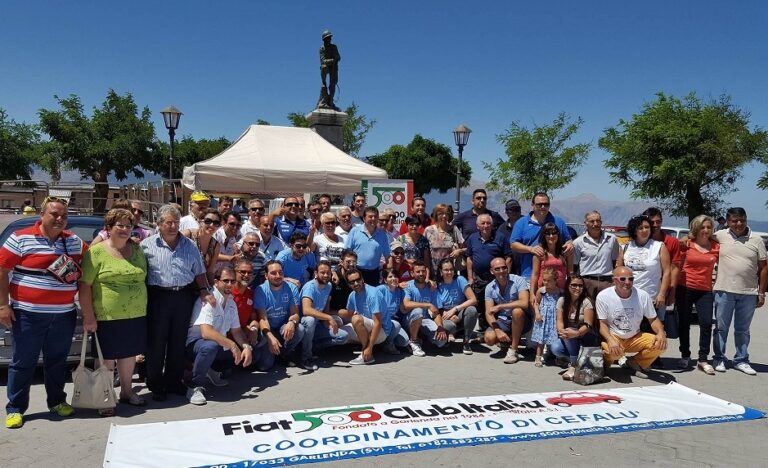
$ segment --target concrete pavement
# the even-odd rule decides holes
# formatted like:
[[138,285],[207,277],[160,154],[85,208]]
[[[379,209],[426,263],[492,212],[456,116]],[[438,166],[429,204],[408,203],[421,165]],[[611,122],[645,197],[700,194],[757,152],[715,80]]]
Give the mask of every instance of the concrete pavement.
[[[670,340],[670,347],[664,360],[668,370],[654,373],[653,380],[638,379],[615,367],[609,375],[611,382],[588,387],[582,387],[562,380],[556,367],[534,368],[532,353],[515,365],[504,365],[499,358],[491,358],[496,350],[464,356],[458,344],[453,347],[453,354],[428,349],[426,358],[378,356],[376,365],[352,367],[345,363],[354,356],[349,347],[321,355],[320,369],[315,372],[279,367],[268,373],[236,372],[226,388],[209,388],[207,406],[194,407],[181,397],[172,396],[164,403],[150,402],[144,409],[118,405],[116,418],[100,418],[95,411],[79,410],[74,418],[60,420],[47,412],[42,378],[38,378],[32,390],[31,408],[25,416],[25,426],[18,430],[0,429],[0,467],[63,466],[94,467],[102,464],[110,424],[132,424],[381,402],[433,398],[610,388],[662,384],[672,380],[711,395],[764,411],[768,410],[768,306],[755,313],[750,350],[752,364],[759,374],[753,377],[731,369],[727,373],[708,376],[694,369],[683,371],[675,369],[679,356],[676,340]],[[376,467],[418,465],[445,466],[499,466],[510,463],[523,463],[528,466],[551,466],[561,463],[577,466],[639,466],[644,465],[685,467],[704,466],[768,466],[768,457],[761,451],[768,432],[768,419],[754,421],[582,437],[435,450],[333,462],[334,466]],[[6,372],[2,371],[0,393],[5,401]],[[692,327],[692,342],[697,343],[698,328]],[[732,337],[729,341],[729,356],[733,354]]]

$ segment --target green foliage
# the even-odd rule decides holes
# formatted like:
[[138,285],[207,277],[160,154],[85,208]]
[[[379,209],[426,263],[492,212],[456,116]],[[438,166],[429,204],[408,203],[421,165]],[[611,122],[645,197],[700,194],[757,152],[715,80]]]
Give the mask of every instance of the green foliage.
[[122,96],[110,89],[104,102],[100,108],[94,107],[92,117],[86,116],[80,99],[76,94],[64,99],[54,95],[61,108],[57,110],[41,109],[39,113],[41,130],[50,137],[53,146],[49,146],[49,152],[54,152],[62,163],[78,171],[83,179],[92,179],[96,184],[96,210],[103,209],[108,188],[107,183],[108,177],[111,173],[119,180],[123,180],[130,174],[140,178],[144,176],[142,169],[152,168],[157,159],[157,144],[150,111],[146,106],[140,114],[132,96],[129,92]]
[[587,143],[566,146],[584,121],[580,118],[571,123],[565,113],[560,113],[550,125],[535,126],[530,130],[514,121],[506,132],[497,136],[497,141],[504,146],[506,158],[499,158],[495,164],[483,163],[490,176],[487,189],[497,190],[509,195],[517,195],[525,199],[531,198],[538,190],[550,193],[569,184],[576,175],[576,170],[586,161],[591,144]]
[[271,125],[270,122],[267,121],[262,119],[257,119],[256,124],[259,125]]
[[[175,142],[174,149],[174,169],[173,179],[181,179],[184,167],[209,159],[219,154],[232,144],[225,136],[217,139],[203,139],[195,140],[191,135],[184,135],[182,139]],[[168,163],[170,148],[170,144],[164,142],[159,144],[159,155],[156,159],[152,167],[146,168],[158,173],[165,173],[168,169]]]
[[[351,156],[358,157],[363,144],[368,133],[376,124],[376,120],[369,120],[364,114],[360,114],[358,106],[354,102],[343,111],[349,116],[342,128],[343,145],[342,150]],[[288,114],[287,118],[294,127],[308,128],[310,124],[304,114],[293,112]]]
[[[389,177],[396,179],[414,179],[414,191],[418,193],[427,193],[433,190],[437,190],[441,193],[446,193],[450,188],[455,188],[456,171],[459,160],[451,155],[451,149],[447,146],[425,138],[417,134],[407,146],[393,145],[384,153],[371,156],[366,161],[375,166],[386,170]],[[470,166],[465,159],[461,166],[461,187],[469,186],[472,171]]]
[[620,120],[617,126],[606,129],[598,144],[612,155],[603,163],[609,171],[612,182],[631,187],[631,196],[636,199],[647,198],[656,200],[673,214],[686,216],[690,219],[702,213],[718,213],[722,207],[724,193],[738,190],[736,182],[741,176],[741,169],[748,162],[768,158],[768,134],[759,128],[749,129],[749,114],[733,105],[729,95],[704,103],[693,92],[682,99],[658,93],[655,101],[644,104],[642,111],[628,121]]
[[9,118],[5,110],[0,107],[0,180],[23,180],[32,178],[32,166],[35,162],[34,152],[39,136],[34,126],[16,122]]

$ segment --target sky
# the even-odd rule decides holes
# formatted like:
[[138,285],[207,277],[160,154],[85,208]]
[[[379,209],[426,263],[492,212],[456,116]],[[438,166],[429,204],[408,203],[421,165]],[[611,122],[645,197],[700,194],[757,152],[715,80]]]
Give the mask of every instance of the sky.
[[[736,105],[751,113],[751,125],[768,129],[768,3],[760,1],[725,2],[705,1],[544,1],[540,2],[478,1],[211,1],[52,2],[5,0],[0,11],[0,104],[15,121],[35,123],[39,108],[56,109],[55,96],[79,95],[86,109],[101,105],[110,87],[120,93],[131,92],[138,104],[151,109],[159,139],[168,138],[159,110],[172,104],[184,112],[177,134],[201,138],[237,138],[248,125],[261,118],[275,125],[289,125],[287,113],[312,111],[320,93],[319,56],[322,30],[331,29],[341,54],[337,103],[342,109],[354,101],[361,112],[377,122],[359,154],[363,156],[384,152],[392,144],[407,144],[416,133],[454,147],[452,129],[463,123],[473,130],[463,155],[473,167],[473,180],[488,178],[482,162],[495,162],[504,152],[495,138],[516,121],[525,126],[551,122],[560,111],[585,120],[573,142],[592,142],[591,156],[571,185],[554,193],[556,199],[590,192],[608,200],[628,200],[628,189],[611,183],[602,162],[608,155],[596,146],[603,130],[636,113],[660,91],[681,97],[692,91],[706,99],[728,94]],[[766,192],[755,188],[756,179],[768,168],[761,165],[746,166],[739,188],[725,199],[728,204],[746,207],[751,219],[767,219]]]

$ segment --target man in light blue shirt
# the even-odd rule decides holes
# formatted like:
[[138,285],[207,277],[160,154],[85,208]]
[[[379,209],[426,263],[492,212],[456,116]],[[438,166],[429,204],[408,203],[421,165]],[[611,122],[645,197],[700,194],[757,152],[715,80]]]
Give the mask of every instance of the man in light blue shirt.
[[509,268],[505,259],[497,258],[491,261],[491,270],[495,278],[492,282],[488,284],[485,291],[486,317],[490,327],[485,331],[485,344],[492,346],[498,343],[503,351],[507,350],[503,363],[512,364],[518,361],[520,357],[517,352],[521,336],[532,327],[532,320],[528,311],[529,299],[528,282],[523,278],[513,274],[509,274]]
[[439,348],[445,346],[448,341],[448,335],[443,327],[442,314],[437,293],[426,280],[427,276],[427,267],[422,261],[418,260],[412,264],[413,280],[409,281],[405,289],[404,306],[407,314],[401,323],[403,328],[409,331],[410,341],[410,346],[414,356],[422,357],[425,355],[419,343],[419,336],[425,338]]
[[316,370],[317,366],[313,358],[313,352],[314,348],[320,349],[325,347],[345,344],[349,338],[347,331],[342,328],[342,321],[339,316],[330,312],[330,294],[333,288],[331,283],[332,271],[330,263],[322,259],[318,264],[314,279],[306,283],[301,290],[301,308],[302,314],[301,323],[305,331],[302,343],[302,356],[301,367],[307,370]]
[[374,363],[373,346],[385,341],[387,335],[383,328],[382,318],[386,308],[381,296],[376,288],[364,283],[361,272],[356,269],[350,269],[345,272],[347,282],[352,289],[347,302],[346,310],[339,311],[345,313],[353,313],[349,323],[343,327],[350,336],[350,340],[359,341],[362,346],[362,352],[358,357],[350,361],[350,365],[365,365]]
[[290,282],[284,281],[283,267],[278,261],[269,261],[266,266],[266,282],[254,290],[254,307],[257,311],[261,333],[267,340],[267,346],[257,350],[254,360],[258,369],[264,371],[269,369],[274,365],[275,356],[279,356],[285,360],[304,338],[304,328],[299,322],[299,289]]
[[390,255],[390,248],[387,236],[385,231],[377,227],[378,221],[378,208],[369,206],[364,209],[364,224],[354,227],[345,241],[345,248],[354,250],[358,254],[357,268],[361,273],[366,284],[376,286],[380,284],[380,268],[382,256],[387,261]]
[[307,237],[304,233],[298,232],[294,232],[290,239],[290,247],[280,252],[275,259],[283,265],[285,280],[293,284],[300,289],[308,279],[310,272],[314,270],[316,261],[314,254],[308,251]]

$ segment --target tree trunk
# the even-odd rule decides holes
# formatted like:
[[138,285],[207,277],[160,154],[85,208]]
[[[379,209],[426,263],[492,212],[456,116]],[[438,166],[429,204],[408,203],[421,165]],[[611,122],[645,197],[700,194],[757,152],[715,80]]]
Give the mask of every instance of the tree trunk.
[[94,181],[94,191],[93,208],[94,214],[102,214],[106,213],[107,200],[109,192],[109,186],[107,178],[107,173],[99,173],[94,175],[93,179]]
[[704,213],[704,201],[701,195],[701,188],[700,186],[690,183],[686,185],[686,198],[688,202],[687,207],[687,212],[689,223],[697,216]]

